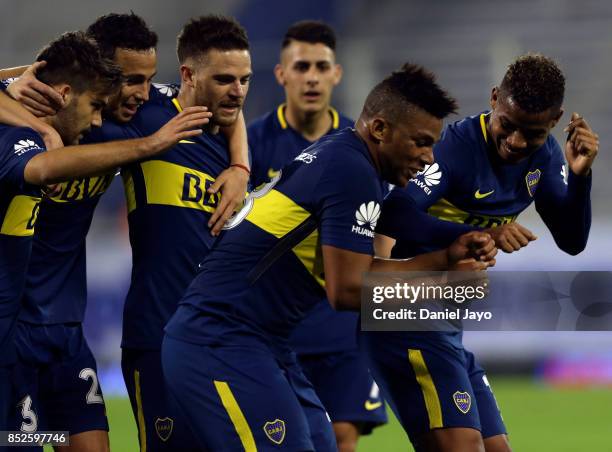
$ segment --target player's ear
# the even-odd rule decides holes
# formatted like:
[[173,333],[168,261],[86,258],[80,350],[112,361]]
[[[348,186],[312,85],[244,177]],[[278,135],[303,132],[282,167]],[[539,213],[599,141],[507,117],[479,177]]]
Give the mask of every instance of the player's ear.
[[377,143],[384,142],[389,131],[389,125],[385,119],[381,117],[375,117],[374,119],[370,120],[368,126],[369,132],[373,140]]
[[564,114],[564,110],[562,107],[559,109],[559,113],[557,114],[553,120],[551,128],[555,127],[563,115]]
[[180,71],[181,79],[181,83],[191,87],[195,87],[194,77],[194,73],[193,69],[186,65],[181,65],[179,71]]
[[490,100],[490,105],[492,109],[495,109],[496,105],[498,101],[499,92],[499,88],[496,86],[492,88]]
[[281,64],[277,64],[274,68],[274,74],[278,84],[282,86],[285,86],[285,81],[283,68],[282,68]]
[[56,85],[52,87],[59,93],[63,100],[64,104],[64,105],[68,105],[70,102],[73,94],[72,91],[71,86],[67,84],[59,84],[61,85]]
[[335,64],[334,67],[334,86],[340,83],[343,73],[343,69],[341,65],[339,64]]

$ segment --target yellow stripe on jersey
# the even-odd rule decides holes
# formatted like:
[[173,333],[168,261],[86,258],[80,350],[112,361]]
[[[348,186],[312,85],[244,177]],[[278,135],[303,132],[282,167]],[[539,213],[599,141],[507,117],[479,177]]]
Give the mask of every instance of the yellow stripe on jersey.
[[93,176],[93,177],[77,179],[59,184],[57,188],[57,194],[49,198],[50,199],[55,202],[63,203],[93,198],[95,196],[104,193],[112,183],[114,175],[107,175],[103,176]]
[[222,403],[230,418],[239,437],[245,452],[256,452],[257,450],[256,444],[251,430],[246,419],[231,390],[227,382],[219,381],[214,380],[214,384]]
[[146,452],[146,429],[143,410],[142,401],[141,389],[140,382],[140,374],[138,370],[134,370],[135,393],[137,409],[137,425],[139,433],[140,451],[142,452]]
[[339,115],[337,111],[332,107],[329,107],[329,110],[332,117],[332,128],[334,129],[338,129],[339,125]]
[[215,210],[220,198],[219,194],[210,194],[206,192],[207,182],[213,183],[214,178],[206,173],[172,163],[156,160],[140,163],[144,179],[147,204],[153,204],[173,206],[201,210],[211,213]]
[[175,107],[179,113],[183,110],[180,104],[177,99],[178,98],[173,98],[171,101],[172,103]]
[[490,228],[514,222],[518,215],[508,216],[495,216],[471,213],[458,208],[447,200],[443,198],[427,209],[429,214],[436,217],[441,220],[472,225],[485,228]]
[[292,249],[294,253],[319,284],[324,288],[325,286],[322,252],[321,248],[318,242],[319,240],[318,230],[315,230],[301,242]]
[[480,122],[481,128],[485,142],[486,144],[488,141],[487,132],[485,119],[486,117],[486,113],[485,115],[484,113],[480,115]]
[[429,420],[429,424],[431,429],[439,428],[443,427],[443,422],[441,406],[436,388],[425,362],[421,351],[414,349],[408,349],[408,357],[416,376],[417,381],[421,388],[424,398]]
[[[277,118],[280,124],[282,129],[287,129],[288,125],[285,115],[285,110],[286,106],[285,102],[277,107]],[[331,116],[332,120],[332,129],[338,129],[340,120],[338,112],[334,108],[330,106],[329,108],[329,112]]]
[[123,180],[124,186],[124,192],[125,194],[128,213],[132,212],[136,207],[136,198],[135,194],[134,181],[130,170],[123,170],[121,175]]
[[40,197],[36,197],[24,195],[17,195],[11,201],[6,211],[0,230],[0,234],[15,236],[32,236],[34,232],[34,228],[39,210]]
[[246,220],[263,230],[273,235],[278,238],[282,237],[293,230],[309,217],[310,213],[296,203],[284,194],[276,190],[272,190],[263,197],[255,199],[253,207],[247,216]]

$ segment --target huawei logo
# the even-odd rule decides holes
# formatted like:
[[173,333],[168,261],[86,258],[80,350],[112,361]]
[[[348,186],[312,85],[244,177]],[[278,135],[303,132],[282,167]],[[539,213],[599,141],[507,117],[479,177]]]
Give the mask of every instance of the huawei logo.
[[370,229],[374,230],[376,226],[378,220],[380,216],[380,205],[373,201],[368,202],[370,203],[363,203],[355,213],[357,224],[360,226],[368,225]]

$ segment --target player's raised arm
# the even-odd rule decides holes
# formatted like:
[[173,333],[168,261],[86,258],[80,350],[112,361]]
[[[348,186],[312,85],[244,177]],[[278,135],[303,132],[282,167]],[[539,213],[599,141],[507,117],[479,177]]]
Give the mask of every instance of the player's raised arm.
[[560,249],[572,255],[578,254],[585,248],[588,238],[591,222],[591,204],[590,197],[592,166],[599,150],[599,137],[590,127],[584,118],[574,112],[570,122],[565,131],[569,134],[565,146],[565,156],[569,167],[564,165],[560,150],[551,162],[549,170],[543,177],[535,197],[536,209],[551,232],[555,241]]
[[0,69],[0,79],[4,80],[7,79],[21,76],[29,67],[30,66],[17,66],[19,67],[6,68]]
[[19,74],[19,78],[11,82],[5,90],[10,96],[21,104],[29,111],[37,117],[42,117],[56,114],[60,109],[64,107],[64,100],[61,95],[50,86],[38,80],[36,76],[37,71],[45,67],[46,61],[38,61],[26,67],[22,74]]
[[53,150],[36,155],[26,165],[24,175],[27,182],[34,185],[46,185],[81,177],[102,174],[135,161],[151,157],[162,152],[182,140],[202,133],[200,127],[209,122],[210,114],[205,107],[190,107],[185,109],[154,134],[144,138],[68,147]]
[[208,225],[211,229],[211,234],[215,236],[219,234],[228,219],[242,204],[244,200],[250,175],[250,170],[248,153],[247,132],[243,114],[241,110],[237,119],[232,125],[221,128],[221,132],[227,136],[229,144],[230,158],[230,167],[221,173],[207,191],[211,193],[221,192],[221,200],[215,211],[211,216]]

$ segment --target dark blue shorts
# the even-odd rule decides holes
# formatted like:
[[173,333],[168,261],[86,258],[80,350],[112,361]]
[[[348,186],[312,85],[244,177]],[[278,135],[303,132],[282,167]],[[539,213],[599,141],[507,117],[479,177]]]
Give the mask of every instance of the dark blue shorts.
[[165,336],[162,351],[162,361],[167,384],[186,416],[202,448],[215,452],[247,450],[270,451],[315,451],[319,452],[336,451],[336,444],[330,420],[312,386],[304,376],[293,353],[276,354],[254,341],[252,346],[207,346],[188,343]]
[[379,393],[379,389],[369,372],[365,358],[358,350],[353,350],[334,353],[298,355],[298,360],[306,377],[311,383],[333,422],[349,422],[358,426],[361,434],[369,434],[374,428],[387,422],[387,417],[384,403]]
[[413,443],[417,442],[422,435],[433,429],[455,427],[473,428],[479,430],[484,438],[507,433],[492,391],[484,372],[475,360],[474,355],[463,348],[437,337],[429,338],[421,333],[391,334],[379,332],[362,332],[361,337],[361,344],[369,359],[372,373],[388,402]]
[[187,423],[181,415],[176,404],[166,389],[161,363],[161,352],[157,350],[138,350],[124,348],[122,352],[122,370],[138,431],[141,450],[149,452],[162,451],[183,451],[187,452],[200,450]]
[[72,434],[95,430],[108,430],[104,400],[98,380],[96,363],[83,334],[81,324],[35,325],[19,322],[17,328],[17,340],[18,362],[15,367],[13,377],[16,397],[18,401],[16,430],[31,432],[38,430],[68,431]]

